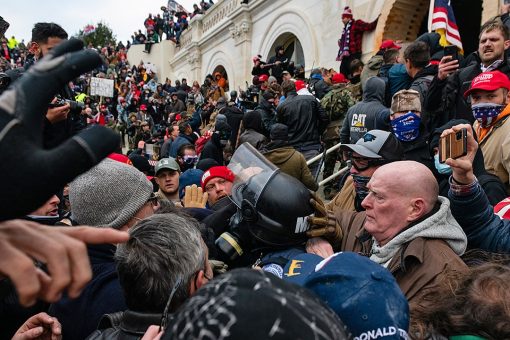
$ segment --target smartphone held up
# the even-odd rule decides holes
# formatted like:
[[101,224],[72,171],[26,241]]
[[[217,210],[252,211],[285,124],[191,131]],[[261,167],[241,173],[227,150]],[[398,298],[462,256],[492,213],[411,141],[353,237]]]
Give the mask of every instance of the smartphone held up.
[[439,143],[439,159],[440,163],[444,163],[449,158],[455,159],[463,156],[467,155],[467,130],[464,128],[459,131],[447,135],[440,138]]
[[444,56],[451,56],[451,60],[458,60],[458,50],[457,46],[454,45],[444,46]]

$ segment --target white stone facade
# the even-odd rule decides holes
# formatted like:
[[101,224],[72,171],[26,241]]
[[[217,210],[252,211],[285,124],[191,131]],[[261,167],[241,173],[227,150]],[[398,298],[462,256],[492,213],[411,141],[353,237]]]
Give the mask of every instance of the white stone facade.
[[[396,39],[410,42],[416,38],[421,23],[428,12],[430,0],[259,0],[250,0],[248,4],[241,4],[241,0],[219,0],[205,15],[193,18],[190,22],[190,27],[181,35],[181,48],[176,48],[172,41],[164,41],[153,46],[150,54],[143,53],[144,45],[133,45],[128,54],[128,60],[135,65],[143,61],[157,65],[159,81],[164,83],[166,76],[173,80],[187,78],[190,85],[194,79],[201,83],[207,74],[212,73],[217,66],[222,66],[226,71],[231,89],[245,88],[246,81],[251,80],[252,57],[260,53],[265,61],[274,54],[275,44],[289,42],[295,36],[301,45],[306,72],[314,66],[339,68],[339,63],[335,61],[338,49],[337,43],[342,31],[341,13],[346,5],[351,7],[355,18],[370,22],[380,17],[375,31],[364,35],[363,50],[365,60],[373,54],[383,39]],[[498,6],[497,0],[483,0],[483,20],[497,14]]]

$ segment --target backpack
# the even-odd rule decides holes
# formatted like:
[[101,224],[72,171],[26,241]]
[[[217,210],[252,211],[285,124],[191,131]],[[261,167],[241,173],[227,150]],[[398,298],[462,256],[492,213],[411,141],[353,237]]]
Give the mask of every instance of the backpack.
[[211,131],[207,131],[200,137],[199,137],[195,143],[195,147],[197,155],[200,155],[206,143],[210,140],[212,136],[212,132]]
[[329,117],[330,121],[343,120],[346,114],[348,109],[356,103],[356,101],[351,91],[350,90],[349,86],[341,88],[336,88],[327,93],[321,101],[321,105],[324,109]]

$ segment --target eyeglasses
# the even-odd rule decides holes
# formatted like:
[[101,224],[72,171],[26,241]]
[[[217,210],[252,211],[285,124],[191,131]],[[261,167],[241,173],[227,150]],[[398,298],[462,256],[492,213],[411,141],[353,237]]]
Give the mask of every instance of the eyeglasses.
[[345,151],[344,150],[343,155],[344,160],[349,161],[350,161],[352,166],[358,171],[362,171],[366,170],[371,167],[382,165],[387,163],[387,161],[386,160],[378,159],[373,159],[364,157],[360,157],[354,156],[352,151]]
[[183,282],[183,281],[182,277],[179,277],[175,283],[171,291],[168,299],[163,312],[159,329],[159,333],[162,330],[166,330],[167,325],[168,321],[168,316],[171,303],[174,296],[177,290]]

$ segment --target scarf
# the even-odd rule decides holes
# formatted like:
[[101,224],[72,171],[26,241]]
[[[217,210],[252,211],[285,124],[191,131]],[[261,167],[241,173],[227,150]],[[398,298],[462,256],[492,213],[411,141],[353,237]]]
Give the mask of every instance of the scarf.
[[340,53],[344,51],[349,51],[350,41],[350,32],[353,20],[350,20],[345,26],[343,30],[342,37],[343,35],[343,44],[341,47],[341,51]]
[[510,115],[510,104],[508,104],[505,108],[493,121],[489,126],[485,127],[483,127],[476,121],[474,126],[475,126],[476,133],[478,137],[479,143],[482,143],[484,140],[492,131],[498,124],[497,123],[501,121]]
[[372,246],[370,259],[379,264],[386,264],[394,257],[404,244],[408,243],[415,239],[420,237],[425,238],[441,239],[448,243],[448,244],[457,255],[462,255],[466,249],[467,245],[467,238],[464,232],[452,215],[450,209],[450,201],[446,198],[439,195],[438,202],[441,204],[438,211],[430,215],[424,219],[408,228],[403,230],[386,244],[380,247],[375,240]]
[[503,62],[503,60],[496,60],[490,65],[486,67],[482,64],[480,64],[480,68],[482,72],[488,72],[496,70]]

